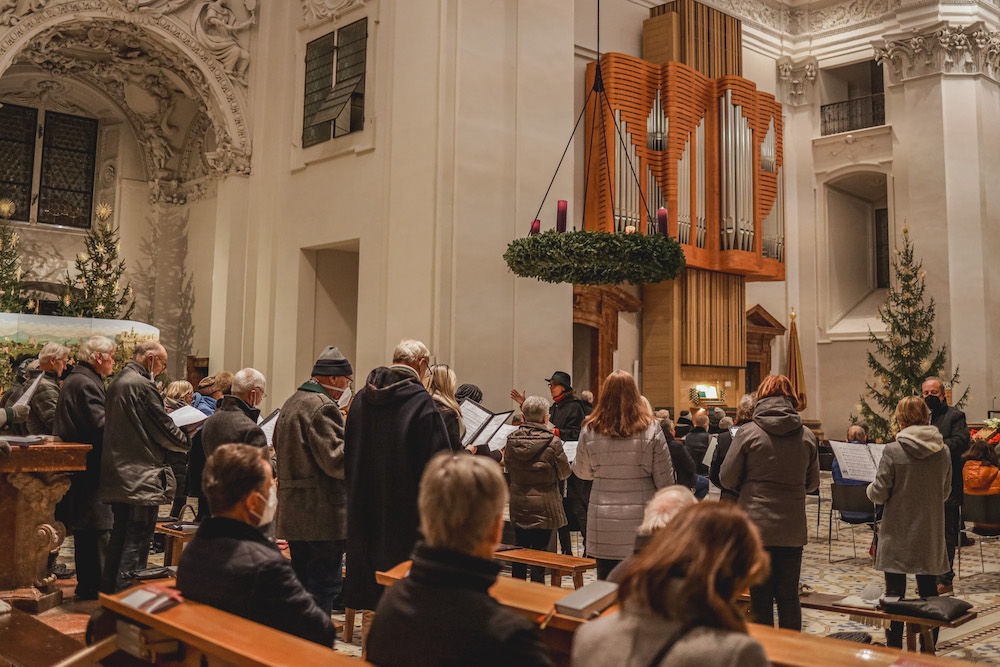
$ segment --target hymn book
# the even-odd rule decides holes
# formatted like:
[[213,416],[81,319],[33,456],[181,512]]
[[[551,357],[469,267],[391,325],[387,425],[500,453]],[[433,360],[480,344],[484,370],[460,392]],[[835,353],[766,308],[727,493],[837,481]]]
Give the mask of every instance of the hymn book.
[[209,417],[201,411],[189,405],[186,405],[170,412],[168,416],[170,417],[174,424],[183,430],[190,430],[195,427],[199,426]]
[[874,481],[884,450],[885,444],[869,443],[865,444],[831,441],[830,443],[842,474],[844,478],[868,482]]
[[277,418],[280,413],[280,408],[276,409],[265,418],[261,419],[260,416],[258,423],[265,435],[268,446],[274,448],[273,440],[277,422]]
[[[494,413],[471,399],[465,398],[460,404],[461,416],[466,429],[462,441],[462,447],[486,445],[490,445],[491,441],[512,414],[513,410],[500,413]],[[502,442],[505,446],[506,439]],[[500,449],[503,445],[495,448]]]

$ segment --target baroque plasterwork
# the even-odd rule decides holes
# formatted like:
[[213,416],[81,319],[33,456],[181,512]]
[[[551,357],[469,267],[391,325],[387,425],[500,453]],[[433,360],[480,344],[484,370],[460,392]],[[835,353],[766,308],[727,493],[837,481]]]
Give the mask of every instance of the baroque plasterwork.
[[816,58],[811,57],[801,61],[795,61],[787,57],[781,57],[776,64],[780,93],[782,105],[795,106],[809,105],[814,103],[814,85],[819,70]]
[[933,74],[981,74],[1000,82],[1000,32],[988,29],[981,21],[965,26],[943,22],[927,28],[907,34],[893,35],[873,43],[877,61],[885,66],[891,84],[897,84],[910,79]]
[[[0,7],[0,26],[11,26],[5,32],[0,29],[0,75],[18,60],[24,60],[58,75],[63,73],[113,88],[107,93],[117,100],[146,147],[147,166],[153,178],[165,178],[164,167],[176,150],[165,140],[171,129],[167,123],[171,101],[167,93],[171,85],[163,73],[172,72],[188,85],[212,123],[219,147],[209,164],[222,173],[248,174],[250,169],[250,133],[246,116],[244,93],[249,56],[241,38],[255,20],[255,0],[243,0],[245,18],[239,19],[231,7],[236,0],[76,0],[37,2],[30,0],[9,1]],[[121,70],[135,78],[145,68],[145,92],[158,100],[156,111],[138,114],[121,103]],[[111,55],[111,61],[95,68],[93,60],[75,58],[61,49],[72,46]],[[170,13],[189,8],[189,19]],[[133,47],[125,52],[118,48],[122,43]]]
[[335,20],[344,14],[352,10],[365,4],[369,0],[301,0],[303,15],[303,20],[307,24],[326,19],[331,18]]

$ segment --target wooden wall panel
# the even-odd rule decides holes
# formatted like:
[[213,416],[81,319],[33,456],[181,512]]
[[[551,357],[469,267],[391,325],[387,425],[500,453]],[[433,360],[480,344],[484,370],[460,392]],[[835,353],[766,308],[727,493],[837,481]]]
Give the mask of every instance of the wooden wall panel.
[[[680,30],[676,47],[677,57],[673,58],[711,78],[727,75],[742,75],[742,46],[741,21],[693,0],[676,0],[650,9],[651,20],[666,16],[676,15]],[[644,57],[655,62],[662,62],[650,57],[644,48]],[[652,53],[659,53],[661,47],[652,46]]]
[[728,367],[746,367],[745,277],[695,269],[688,269],[681,275],[681,311],[683,315],[681,331],[681,365]]

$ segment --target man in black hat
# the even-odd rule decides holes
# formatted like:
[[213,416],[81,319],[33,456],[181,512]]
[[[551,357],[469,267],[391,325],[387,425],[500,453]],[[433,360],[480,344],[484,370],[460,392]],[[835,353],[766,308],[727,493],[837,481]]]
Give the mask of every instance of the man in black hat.
[[342,565],[347,530],[344,449],[345,418],[338,404],[347,397],[353,371],[350,363],[336,347],[328,346],[315,363],[311,377],[284,403],[277,422],[273,441],[278,465],[278,504],[276,536],[288,540],[292,566],[304,586],[327,615],[335,608],[342,608]]
[[[547,381],[553,402],[549,410],[549,421],[552,425],[557,436],[565,442],[578,440],[585,415],[584,407],[579,399],[573,394],[570,374],[563,371],[555,371]],[[562,553],[572,555],[570,532],[574,520],[585,542],[589,499],[593,482],[579,479],[574,473],[567,479],[563,503],[570,523],[558,530]],[[525,392],[511,389],[511,398],[520,405],[525,401]]]

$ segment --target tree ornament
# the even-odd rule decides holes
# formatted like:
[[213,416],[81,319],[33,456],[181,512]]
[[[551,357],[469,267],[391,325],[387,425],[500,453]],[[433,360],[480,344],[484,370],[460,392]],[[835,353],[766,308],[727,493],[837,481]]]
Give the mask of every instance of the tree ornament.
[[124,295],[120,289],[120,278],[125,272],[125,262],[119,259],[120,244],[118,240],[119,228],[104,223],[89,231],[85,241],[86,251],[78,254],[76,260],[76,279],[67,275],[64,283],[63,298],[60,304],[60,315],[116,319],[128,319],[134,308],[131,286],[127,284]]

